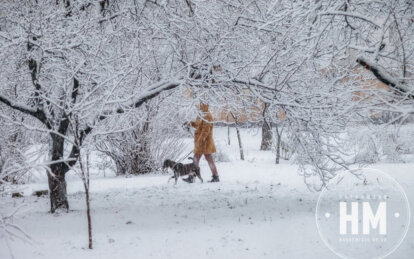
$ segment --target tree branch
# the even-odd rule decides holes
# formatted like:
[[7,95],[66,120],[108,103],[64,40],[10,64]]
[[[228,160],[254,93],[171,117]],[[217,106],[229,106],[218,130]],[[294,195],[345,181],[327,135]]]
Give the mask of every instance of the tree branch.
[[193,15],[194,13],[192,6],[192,2],[191,4],[190,0],[185,0],[186,3],[189,8],[190,12],[190,15]]
[[[69,118],[70,114],[67,114],[65,113],[62,118],[59,125],[58,132],[63,135],[65,135],[69,125]],[[76,100],[79,93],[79,85],[80,87],[79,81],[75,76],[73,79],[73,86],[71,94],[71,103],[74,104],[76,103]]]
[[414,98],[414,96],[409,93],[413,91],[406,85],[400,83],[380,67],[373,62],[363,57],[359,57],[357,58],[357,62],[361,65],[366,69],[372,72],[377,79],[387,85],[393,89],[398,91],[401,92],[409,94],[409,98]]
[[[74,144],[73,145],[71,151],[71,152],[68,157],[67,167],[68,165],[67,171],[73,166],[75,165],[80,154],[80,150],[78,145]],[[80,132],[80,138],[79,136],[80,146],[86,136],[90,132],[92,128],[88,128],[88,130],[84,130]]]
[[271,92],[276,92],[277,90],[255,79],[251,79],[247,81],[244,80],[234,79],[233,78],[232,82],[238,84],[242,84],[248,86],[252,86],[263,89],[264,90],[273,91]]
[[51,127],[43,111],[39,109],[36,109],[36,110],[31,107],[24,105],[15,103],[6,97],[1,95],[0,96],[0,101],[8,106],[13,109],[21,112],[25,114],[30,115],[36,118],[48,127],[49,130]]
[[121,12],[119,12],[112,15],[108,17],[100,19],[99,22],[100,24],[106,22],[106,21],[110,21],[118,17],[119,16],[123,15],[123,14],[127,12],[125,11]]
[[[183,82],[182,78],[179,78],[179,79],[171,81],[162,81],[155,84],[149,87],[145,90],[143,94],[142,94],[134,100],[132,102],[125,104],[126,107],[133,108],[137,108],[147,101],[159,95],[161,92],[175,88],[182,84]],[[99,116],[99,120],[102,120],[106,119],[109,115],[116,114],[120,114],[125,113],[125,109],[121,107],[120,107],[115,110],[105,111],[104,111],[102,115]]]
[[358,19],[363,20],[367,22],[372,24],[373,25],[378,28],[381,28],[381,24],[378,23],[371,19],[360,14],[347,12],[339,11],[332,11],[328,12],[323,12],[318,14],[321,15],[333,15],[333,16],[337,15],[341,15],[351,17]]

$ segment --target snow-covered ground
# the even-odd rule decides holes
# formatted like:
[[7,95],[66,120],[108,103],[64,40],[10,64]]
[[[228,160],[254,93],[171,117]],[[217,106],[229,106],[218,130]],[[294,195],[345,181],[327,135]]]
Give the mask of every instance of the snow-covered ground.
[[[32,244],[16,240],[10,243],[15,258],[204,258],[339,258],[323,244],[318,234],[315,222],[315,211],[318,193],[310,192],[297,172],[297,167],[282,159],[282,164],[274,165],[274,153],[259,151],[260,135],[250,130],[242,130],[246,156],[246,162],[239,159],[237,139],[233,128],[231,146],[226,146],[227,129],[215,129],[215,138],[217,146],[228,154],[230,162],[217,162],[221,182],[213,184],[196,182],[190,185],[181,181],[174,187],[173,182],[167,183],[169,175],[157,174],[125,178],[121,177],[95,177],[91,183],[92,215],[94,250],[87,249],[87,226],[83,188],[81,182],[74,177],[68,177],[68,189],[71,212],[57,215],[48,214],[50,200],[46,197],[37,198],[29,195],[34,190],[47,188],[47,183],[43,181],[25,186],[26,197],[13,199],[2,197],[6,210],[10,210],[22,204],[26,205],[14,221],[33,238]],[[394,177],[404,188],[411,203],[411,208],[414,208],[414,162],[403,164],[377,164],[372,167],[384,170]],[[408,235],[400,248],[388,258],[408,259],[414,258],[414,224],[411,225]],[[210,171],[204,158],[201,162],[202,177],[206,180],[210,180]],[[5,244],[0,242],[0,259],[11,257]]]

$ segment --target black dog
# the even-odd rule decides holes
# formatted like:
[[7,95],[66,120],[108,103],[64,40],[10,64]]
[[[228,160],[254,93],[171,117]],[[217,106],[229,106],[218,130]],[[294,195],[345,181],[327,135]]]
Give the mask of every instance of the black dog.
[[196,164],[194,162],[193,158],[190,157],[189,159],[193,160],[193,163],[187,164],[177,163],[173,161],[168,159],[164,161],[162,169],[165,170],[166,168],[170,168],[174,171],[174,175],[173,176],[169,178],[168,182],[173,178],[175,178],[175,184],[177,184],[178,177],[180,176],[189,175],[193,176],[194,181],[195,181],[195,177],[194,176],[197,176],[203,183],[203,180],[200,174],[200,167]]

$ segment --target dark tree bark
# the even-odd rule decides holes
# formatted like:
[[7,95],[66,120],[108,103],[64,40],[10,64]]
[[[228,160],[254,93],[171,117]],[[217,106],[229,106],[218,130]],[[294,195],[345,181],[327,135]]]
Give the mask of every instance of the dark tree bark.
[[263,112],[263,116],[262,133],[262,137],[260,150],[271,150],[272,142],[272,131],[270,123],[267,121],[266,117],[266,113],[269,106],[269,104],[265,103],[265,106]]
[[56,210],[61,208],[66,210],[67,212],[69,209],[69,205],[67,197],[67,193],[65,175],[66,174],[62,174],[60,170],[55,170],[51,169],[51,173],[48,174],[48,180],[50,192],[50,196],[51,212],[52,213],[56,212]]
[[283,130],[284,129],[280,129],[276,124],[277,143],[276,148],[276,164],[279,164],[280,160],[281,143],[281,137]]
[[[49,186],[50,192],[50,197],[51,213],[54,213],[56,210],[61,208],[67,211],[69,210],[69,204],[67,199],[67,195],[65,175],[68,170],[69,172],[69,164],[74,165],[74,161],[70,161],[66,163],[62,162],[57,162],[53,163],[55,161],[61,161],[65,158],[63,157],[64,147],[64,137],[51,133],[52,144],[51,151],[51,156],[52,164],[49,166],[48,179]],[[78,152],[73,151],[70,156],[71,159],[78,159]],[[77,148],[73,147],[72,150]]]
[[236,126],[236,131],[238,139],[240,154],[240,159],[243,160],[244,160],[244,152],[242,144],[240,132],[238,126]]
[[90,208],[90,203],[89,188],[89,184],[87,187],[85,184],[84,189],[85,187],[86,200],[87,212],[88,230],[88,248],[91,249],[93,248],[92,229],[92,226]]
[[387,85],[393,90],[397,92],[408,93],[408,97],[412,99],[414,99],[414,95],[410,94],[411,88],[401,82],[401,83],[385,71],[380,68],[380,67],[370,60],[363,57],[359,57],[357,60],[357,64],[358,63],[366,69],[372,72],[373,74],[378,80]]

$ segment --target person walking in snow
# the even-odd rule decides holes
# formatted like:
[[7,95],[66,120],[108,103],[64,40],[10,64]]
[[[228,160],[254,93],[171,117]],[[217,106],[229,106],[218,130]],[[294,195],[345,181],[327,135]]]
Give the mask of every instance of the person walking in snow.
[[[212,180],[208,182],[219,182],[219,177],[215,163],[212,154],[216,152],[216,150],[213,138],[213,119],[212,115],[209,111],[209,106],[201,102],[199,108],[203,117],[198,116],[196,120],[191,122],[186,125],[190,125],[195,128],[194,141],[194,163],[199,164],[199,161],[203,155],[207,161],[212,173]],[[193,176],[189,176],[189,177],[183,180],[189,183],[193,183]]]

